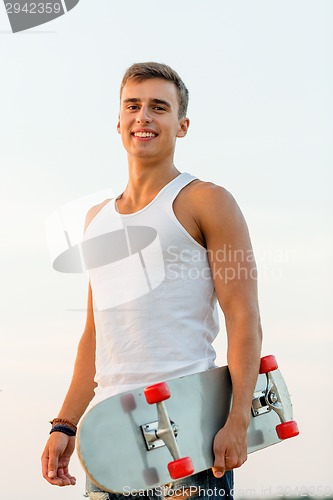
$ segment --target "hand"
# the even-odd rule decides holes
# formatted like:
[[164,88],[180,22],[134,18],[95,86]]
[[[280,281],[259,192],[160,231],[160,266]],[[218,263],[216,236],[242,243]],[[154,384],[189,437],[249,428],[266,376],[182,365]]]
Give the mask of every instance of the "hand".
[[68,468],[70,459],[75,447],[75,437],[71,437],[61,432],[53,432],[50,436],[47,443],[41,458],[42,462],[42,472],[43,476],[50,484],[59,486],[74,485],[76,484],[76,478],[70,475]]
[[214,476],[218,478],[222,477],[227,470],[231,470],[240,467],[247,459],[247,426],[239,421],[228,419],[224,427],[216,434],[214,441],[213,447],[215,458],[214,465],[212,469]]

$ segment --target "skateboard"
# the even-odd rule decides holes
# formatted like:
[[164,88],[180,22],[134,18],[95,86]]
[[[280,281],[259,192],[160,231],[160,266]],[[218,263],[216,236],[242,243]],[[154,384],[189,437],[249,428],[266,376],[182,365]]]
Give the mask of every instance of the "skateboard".
[[[77,439],[77,449],[80,461],[89,478],[101,489],[118,493],[124,493],[124,487],[128,491],[139,491],[157,487],[210,468],[213,464],[213,440],[215,435],[224,424],[229,414],[232,396],[232,387],[228,367],[224,366],[203,372],[174,379],[120,394],[109,398],[96,405],[85,416],[79,425]],[[292,405],[287,387],[274,356],[270,355],[262,358],[252,403],[250,424],[248,430],[248,454],[299,434],[297,424],[293,419]]]

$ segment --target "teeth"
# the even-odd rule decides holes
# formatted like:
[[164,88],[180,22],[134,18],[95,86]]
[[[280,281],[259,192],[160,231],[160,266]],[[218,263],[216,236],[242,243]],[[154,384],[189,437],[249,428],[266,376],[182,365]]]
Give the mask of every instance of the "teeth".
[[134,136],[144,138],[150,137],[154,137],[157,136],[153,133],[149,132],[136,132],[135,134],[134,132]]

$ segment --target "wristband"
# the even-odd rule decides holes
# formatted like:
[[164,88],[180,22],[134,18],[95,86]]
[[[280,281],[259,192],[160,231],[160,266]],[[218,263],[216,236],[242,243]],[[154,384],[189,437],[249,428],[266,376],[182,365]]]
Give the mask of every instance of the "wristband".
[[75,430],[77,430],[77,427],[74,423],[67,419],[59,418],[55,418],[49,422],[51,423],[49,424],[63,424],[68,426],[74,429]]
[[76,431],[72,429],[69,427],[62,425],[57,425],[51,428],[50,434],[52,434],[54,432],[61,432],[71,437],[76,436]]

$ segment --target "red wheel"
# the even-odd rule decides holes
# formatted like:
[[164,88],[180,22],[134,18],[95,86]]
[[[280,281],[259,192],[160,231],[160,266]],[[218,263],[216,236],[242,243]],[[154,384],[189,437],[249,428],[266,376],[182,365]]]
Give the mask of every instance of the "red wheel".
[[261,358],[260,363],[259,373],[261,374],[270,372],[275,370],[278,369],[278,364],[274,355],[268,355],[266,356]]
[[144,393],[146,398],[146,401],[150,404],[154,404],[165,400],[169,398],[170,398],[171,394],[168,386],[166,382],[163,382],[148,386],[144,389]]
[[173,461],[168,464],[168,467],[169,473],[172,479],[178,479],[191,475],[194,471],[194,467],[192,461],[190,457],[183,457],[181,458]]
[[276,430],[278,437],[282,440],[297,436],[299,432],[298,426],[296,421],[288,421],[280,424],[276,426]]

